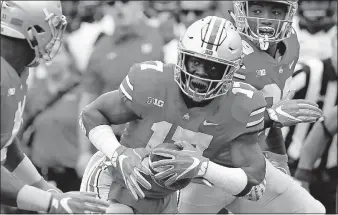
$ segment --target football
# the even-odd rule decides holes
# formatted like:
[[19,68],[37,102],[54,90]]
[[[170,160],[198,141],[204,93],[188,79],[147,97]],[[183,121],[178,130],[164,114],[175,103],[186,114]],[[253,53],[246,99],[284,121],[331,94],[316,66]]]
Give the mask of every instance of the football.
[[[165,182],[167,178],[163,178],[165,179],[157,180],[156,181],[160,186],[165,187],[171,190],[178,190],[182,189],[188,185],[190,183],[192,179],[181,179],[175,182],[171,185],[169,187],[164,185],[164,181]],[[177,146],[173,143],[162,143],[155,147],[156,148],[162,148],[174,150],[181,150],[181,148]],[[153,162],[166,159],[171,159],[171,158],[158,155],[153,155],[155,154],[150,153],[149,158],[151,162]],[[149,165],[150,169],[154,175],[158,173],[159,172],[165,171],[168,167],[155,168],[151,168]],[[170,177],[171,176],[167,177],[170,178]]]

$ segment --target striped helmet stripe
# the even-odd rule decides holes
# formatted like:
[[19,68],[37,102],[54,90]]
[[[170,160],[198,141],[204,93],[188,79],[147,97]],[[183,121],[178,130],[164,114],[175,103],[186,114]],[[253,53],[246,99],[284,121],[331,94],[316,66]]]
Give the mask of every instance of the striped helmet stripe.
[[205,49],[206,49],[206,47],[208,44],[208,42],[210,38],[214,24],[214,23],[216,19],[216,17],[211,17],[210,22],[209,20],[208,26],[203,39],[202,47]]
[[217,20],[213,21],[215,22],[210,24],[214,24],[213,25],[210,31],[211,31],[210,35],[207,41],[208,41],[207,44],[206,49],[212,50],[214,46],[215,43],[216,45],[216,40],[219,33],[220,27],[222,23],[223,20],[217,17],[213,18]]

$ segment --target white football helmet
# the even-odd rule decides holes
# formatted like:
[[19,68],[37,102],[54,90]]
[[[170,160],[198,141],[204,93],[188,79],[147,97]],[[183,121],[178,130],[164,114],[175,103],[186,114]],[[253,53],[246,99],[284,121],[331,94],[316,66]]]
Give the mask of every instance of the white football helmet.
[[35,50],[35,59],[27,66],[34,66],[38,65],[41,59],[47,62],[53,59],[57,53],[62,43],[62,37],[66,27],[67,23],[66,19],[63,15],[60,1],[1,1],[1,35],[22,39],[26,39],[31,47],[31,48]]
[[[243,34],[253,41],[258,43],[261,49],[265,50],[269,47],[269,43],[273,43],[278,42],[287,38],[290,36],[292,29],[292,24],[293,18],[297,10],[298,6],[298,0],[259,0],[257,1],[268,2],[281,3],[287,6],[288,10],[284,19],[283,20],[269,19],[253,17],[249,17],[248,6],[248,1],[233,1],[234,7],[234,17],[236,24],[236,26],[241,34]],[[272,22],[278,23],[278,28],[274,29],[270,27],[266,27],[261,25],[261,20],[268,20]],[[255,31],[249,27],[248,21],[257,21],[257,27]]]
[[[231,22],[222,18],[214,16],[209,16],[197,21],[190,25],[183,36],[180,40],[178,46],[178,59],[175,71],[175,80],[183,92],[195,101],[199,101],[211,99],[226,94],[232,84],[233,75],[240,67],[242,52],[242,41],[240,36]],[[223,77],[219,80],[208,79],[199,77],[189,73],[186,68],[185,63],[186,55],[188,55],[225,65],[226,67]],[[193,79],[198,79],[207,83],[208,84],[207,92],[203,93],[198,92],[190,87],[190,81]]]

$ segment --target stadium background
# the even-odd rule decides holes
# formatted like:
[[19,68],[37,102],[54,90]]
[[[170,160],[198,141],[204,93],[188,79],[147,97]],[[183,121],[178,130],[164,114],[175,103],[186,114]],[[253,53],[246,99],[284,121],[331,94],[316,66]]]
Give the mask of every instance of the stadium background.
[[[78,143],[86,141],[76,124],[79,110],[100,94],[117,88],[133,63],[149,60],[161,60],[167,63],[175,63],[177,57],[176,49],[177,41],[187,25],[204,16],[215,15],[230,18],[228,10],[231,5],[230,1],[103,1],[62,1],[63,11],[67,18],[68,24],[64,38],[65,42],[52,64],[40,66],[30,73],[29,80],[29,93],[25,111],[24,125],[20,137],[26,152],[43,176],[48,180],[54,183],[63,191],[78,190],[80,185],[80,179],[91,154],[96,150],[92,147],[89,149]],[[295,20],[294,24],[301,46],[301,56],[295,71],[293,88],[297,89],[296,98],[305,98],[317,101],[320,107],[324,110],[337,104],[337,76],[331,64],[330,39],[336,32],[337,6],[336,1],[327,8],[326,1],[306,1]],[[316,166],[317,181],[310,186],[311,193],[325,205],[328,212],[334,212],[335,192],[338,177],[337,160],[337,137],[335,137]],[[302,125],[291,128],[284,129],[285,136],[288,149],[291,172],[293,173],[297,165],[302,143],[312,125]],[[152,28],[152,34],[146,32],[142,26],[133,26],[138,19],[142,19],[142,23]],[[14,209],[1,207],[1,212],[21,212]],[[323,16],[319,26],[311,26],[316,20],[319,16]],[[124,127],[116,127],[116,132],[121,133]],[[132,50],[138,46],[142,47],[139,52]]]

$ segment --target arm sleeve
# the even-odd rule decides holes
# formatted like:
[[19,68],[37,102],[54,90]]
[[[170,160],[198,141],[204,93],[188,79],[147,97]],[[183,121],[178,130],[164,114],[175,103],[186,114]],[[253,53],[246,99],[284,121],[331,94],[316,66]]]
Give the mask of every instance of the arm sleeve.
[[143,79],[144,78],[138,77],[140,72],[140,64],[134,64],[130,69],[129,73],[128,74],[124,79],[120,85],[119,90],[122,99],[124,96],[126,105],[139,117],[142,118],[142,115],[143,117],[145,111],[143,101],[142,103],[145,94],[147,94],[147,88],[144,86]]
[[264,115],[266,108],[266,103],[265,99],[263,95],[260,91],[256,91],[253,95],[252,100],[251,108],[248,113],[248,116],[246,124],[246,132],[244,133],[249,133],[260,132],[264,130]]

